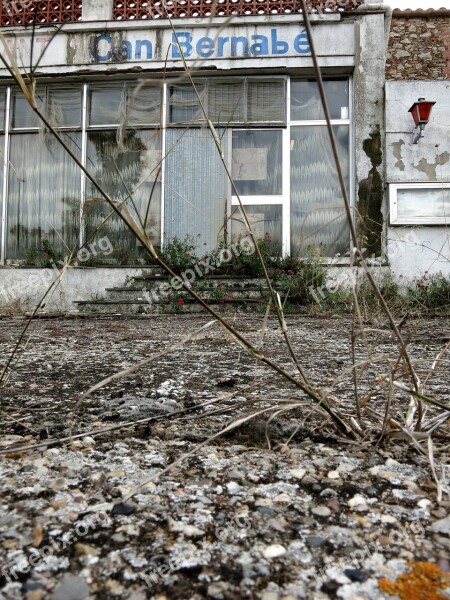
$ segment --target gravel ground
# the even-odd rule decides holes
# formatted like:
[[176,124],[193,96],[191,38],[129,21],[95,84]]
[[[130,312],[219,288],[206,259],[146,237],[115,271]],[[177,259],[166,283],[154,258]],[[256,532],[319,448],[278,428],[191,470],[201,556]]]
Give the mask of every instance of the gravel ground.
[[[38,319],[27,332],[6,384],[1,388],[0,451],[0,599],[59,600],[108,599],[224,599],[243,598],[267,600],[322,599],[450,599],[450,535],[448,462],[449,420],[436,431],[434,452],[438,477],[442,478],[444,493],[440,503],[428,459],[403,439],[353,444],[337,439],[328,421],[292,385],[250,357],[216,325],[125,378],[111,382],[79,402],[80,395],[102,379],[165,350],[207,322],[206,316],[183,315],[140,318]],[[347,317],[321,318],[294,316],[287,319],[294,346],[309,377],[333,396],[336,408],[346,419],[354,416],[350,334],[352,321]],[[418,376],[423,380],[450,339],[449,322],[437,319],[405,323],[404,331]],[[295,373],[276,322],[271,317],[263,337],[262,318],[236,315],[234,325],[289,372]],[[375,362],[360,376],[361,396],[372,388],[375,378],[397,354],[388,328],[379,322],[366,323],[369,344],[376,341]],[[442,355],[431,374],[424,391],[439,402],[450,406],[447,353]],[[212,440],[206,441],[239,415],[289,400],[297,405],[270,420],[264,414]],[[4,365],[26,321],[20,319],[0,318],[0,364]],[[362,415],[369,424],[371,409],[383,412],[386,400],[381,390],[369,398]],[[409,400],[404,394],[391,398],[393,415],[404,414]],[[77,433],[72,442],[53,444],[53,440]],[[358,361],[366,355],[360,338],[356,348]],[[428,411],[426,420],[444,411]],[[391,587],[379,583],[384,578],[392,580]],[[447,464],[446,480],[440,468]],[[220,414],[206,414],[220,407]],[[185,453],[191,454],[171,467]]]

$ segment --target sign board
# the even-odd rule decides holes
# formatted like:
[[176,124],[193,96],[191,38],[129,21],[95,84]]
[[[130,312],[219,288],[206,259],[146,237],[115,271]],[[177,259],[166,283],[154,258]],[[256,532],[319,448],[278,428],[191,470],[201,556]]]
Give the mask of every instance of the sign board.
[[[306,32],[301,22],[271,23],[265,20],[260,24],[230,24],[225,27],[209,26],[179,26],[174,30],[161,23],[145,27],[119,29],[112,27],[98,32],[89,28],[80,32],[80,26],[75,30],[60,31],[54,35],[38,31],[33,39],[30,33],[21,31],[20,35],[5,33],[6,42],[21,67],[29,68],[32,55],[34,62],[43,54],[39,63],[40,71],[59,66],[114,65],[135,63],[144,67],[180,66],[182,57],[189,63],[197,62],[208,63],[241,61],[256,62],[255,66],[261,66],[261,59],[310,58],[310,47]],[[352,23],[331,22],[314,28],[314,38],[318,56],[327,57],[335,61],[341,56],[354,56],[354,36]]]

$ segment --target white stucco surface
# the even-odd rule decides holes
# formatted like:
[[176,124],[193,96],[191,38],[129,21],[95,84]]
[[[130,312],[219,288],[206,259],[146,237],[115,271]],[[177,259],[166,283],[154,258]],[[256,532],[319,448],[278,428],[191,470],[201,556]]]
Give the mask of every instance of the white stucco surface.
[[[387,81],[386,86],[386,183],[450,183],[450,81]],[[448,228],[444,226],[390,226],[388,211],[387,238],[387,253],[393,273],[398,278],[410,280],[426,273],[441,273],[450,277],[450,245]],[[412,144],[413,119],[408,110],[419,97],[436,102],[431,114],[430,121],[425,129],[423,138],[416,144]],[[386,195],[389,201],[389,184]]]
[[[46,311],[51,312],[72,313],[77,312],[76,300],[87,300],[104,297],[106,288],[125,285],[126,278],[141,274],[142,269],[138,268],[69,268],[56,286],[44,301]],[[50,284],[54,280],[57,273],[51,269],[23,268],[0,268],[0,308],[16,312],[31,311],[38,305]]]

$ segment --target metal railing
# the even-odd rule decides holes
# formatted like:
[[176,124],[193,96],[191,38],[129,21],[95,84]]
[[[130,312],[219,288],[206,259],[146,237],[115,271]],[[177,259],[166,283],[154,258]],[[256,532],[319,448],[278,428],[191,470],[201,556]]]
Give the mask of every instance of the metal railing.
[[[187,18],[242,16],[288,14],[301,14],[300,0],[111,0],[112,5],[106,6],[108,14],[101,18],[123,21],[144,20],[152,20],[170,17],[178,19]],[[90,10],[93,0],[85,0],[85,10],[83,14],[83,0],[0,0],[0,26],[7,27],[70,23],[92,20],[90,16]],[[310,0],[307,4],[309,11],[314,13],[351,12],[363,4],[365,0]]]

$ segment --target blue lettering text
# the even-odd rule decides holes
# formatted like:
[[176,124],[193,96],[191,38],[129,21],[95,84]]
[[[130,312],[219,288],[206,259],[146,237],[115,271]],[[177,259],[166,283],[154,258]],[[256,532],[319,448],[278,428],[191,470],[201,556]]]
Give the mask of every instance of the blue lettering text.
[[269,55],[269,48],[268,39],[266,36],[260,35],[258,36],[254,35],[250,37],[254,43],[250,47],[250,53],[255,56]]
[[238,44],[242,44],[242,55],[247,57],[248,53],[248,42],[247,38],[243,37],[231,37],[231,54],[232,58],[237,56]]
[[275,29],[271,29],[272,54],[277,55],[286,54],[288,51],[289,47],[287,42],[283,41],[279,41],[277,38],[277,30]]
[[294,40],[294,50],[300,54],[310,54],[311,51],[306,30],[303,30]]
[[[105,54],[101,54],[100,51],[99,47],[101,42],[104,41],[111,47],[111,36],[108,34],[102,34],[104,35],[100,35],[97,39],[97,47],[96,60],[100,62],[105,62],[111,60],[112,54],[111,50],[108,50]],[[106,44],[102,44],[103,47]]]
[[196,51],[199,56],[203,58],[207,58],[212,56],[214,52],[214,42],[212,38],[208,37],[204,37],[199,39],[196,46]]
[[172,35],[172,58],[181,58],[180,50],[185,58],[191,57],[192,51],[192,35],[188,32],[179,32]]
[[152,59],[152,45],[150,41],[148,40],[137,40],[136,42],[135,53],[135,58],[137,59],[141,59],[142,57],[142,48],[146,48],[146,59]]

